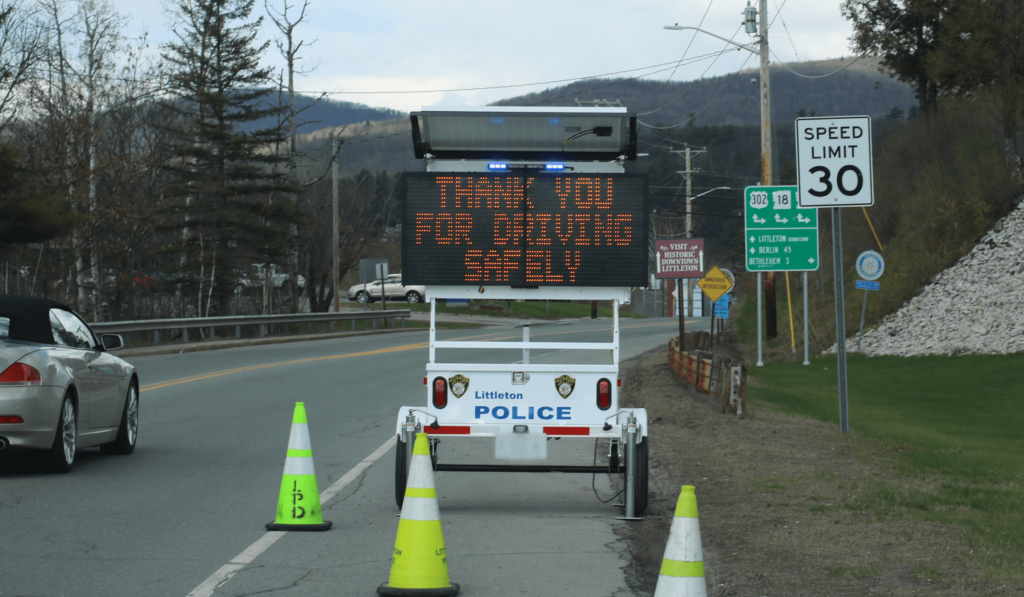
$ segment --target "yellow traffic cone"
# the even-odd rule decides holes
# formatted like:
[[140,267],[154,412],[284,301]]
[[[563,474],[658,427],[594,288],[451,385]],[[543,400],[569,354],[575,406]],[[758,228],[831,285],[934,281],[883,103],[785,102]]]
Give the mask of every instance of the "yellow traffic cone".
[[[453,596],[459,593],[460,585],[450,582],[444,541],[438,506],[428,439],[425,433],[418,433],[415,440],[413,456],[406,487],[390,573],[389,581],[376,589],[378,594],[388,596],[416,595]],[[399,444],[396,449],[404,449]]]
[[332,527],[332,522],[323,521],[318,487],[315,474],[306,410],[303,402],[297,402],[294,411],[287,454],[282,481],[275,522],[266,523],[267,530],[280,531],[324,531]]
[[693,486],[682,486],[670,532],[654,597],[706,597],[707,593],[696,499]]

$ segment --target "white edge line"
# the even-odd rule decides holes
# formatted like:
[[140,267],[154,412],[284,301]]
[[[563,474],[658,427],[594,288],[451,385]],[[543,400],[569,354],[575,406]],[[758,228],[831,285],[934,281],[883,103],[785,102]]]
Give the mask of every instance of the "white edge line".
[[[233,576],[265,551],[286,534],[286,531],[268,531],[267,533],[236,556],[227,564],[220,568],[202,583],[190,592],[187,597],[211,597],[218,588],[230,580]],[[384,444],[368,456],[320,494],[321,505],[326,503],[376,461],[391,449],[397,443],[397,434],[389,438]]]

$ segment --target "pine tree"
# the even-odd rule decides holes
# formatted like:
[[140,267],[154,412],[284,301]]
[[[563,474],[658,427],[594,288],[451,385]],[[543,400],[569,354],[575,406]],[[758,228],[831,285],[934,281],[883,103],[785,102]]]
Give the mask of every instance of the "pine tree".
[[994,2],[984,0],[957,0],[945,19],[942,33],[937,40],[937,48],[928,61],[928,73],[954,95],[970,98],[984,97],[986,91],[994,91],[1000,105],[1000,118],[1003,128],[1005,157],[1010,171],[1019,176],[1021,167],[1017,135],[1017,125],[1020,109],[1020,99],[1024,85],[1024,63],[1019,56],[1021,40],[1024,36],[1024,12],[1018,6],[1020,0],[1005,0]]
[[178,41],[164,45],[163,60],[169,68],[168,87],[173,93],[167,107],[178,116],[173,132],[175,161],[167,166],[172,180],[167,190],[174,227],[181,233],[181,242],[173,248],[181,268],[190,275],[200,274],[197,314],[208,315],[212,304],[223,314],[240,276],[254,262],[275,262],[286,254],[290,240],[286,226],[298,220],[292,202],[271,201],[274,193],[293,193],[301,191],[276,164],[288,159],[269,149],[285,139],[280,126],[246,132],[244,124],[280,114],[282,108],[264,99],[274,84],[272,69],[260,68],[259,61],[269,44],[256,41],[262,19],[250,20],[254,0],[175,0],[172,8],[179,22],[173,31]]
[[882,66],[894,77],[916,88],[920,111],[927,115],[936,109],[939,94],[944,91],[936,80],[928,75],[927,62],[935,50],[936,40],[942,29],[943,19],[949,8],[950,0],[844,0],[840,7],[841,12],[851,23],[853,27],[851,46],[856,53],[867,53],[881,57]]

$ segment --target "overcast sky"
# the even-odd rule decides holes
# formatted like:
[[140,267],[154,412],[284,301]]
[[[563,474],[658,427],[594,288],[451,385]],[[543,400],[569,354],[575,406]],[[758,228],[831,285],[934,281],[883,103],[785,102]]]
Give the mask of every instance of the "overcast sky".
[[[302,53],[305,65],[317,68],[296,83],[300,91],[350,92],[331,94],[332,98],[409,111],[428,105],[483,105],[500,99],[540,90],[560,83],[471,91],[433,91],[525,84],[602,75],[714,54],[729,46],[724,42],[696,32],[663,30],[664,25],[676,24],[697,27],[744,44],[751,40],[740,28],[745,0],[518,0],[514,2],[478,0],[367,0],[361,1],[311,0],[305,22],[297,27],[297,38],[317,42]],[[838,0],[768,0],[771,48],[781,61],[826,59],[849,55],[849,24],[840,16]],[[653,74],[654,68],[615,76],[649,75],[645,79],[683,81],[735,72],[745,63],[748,68],[758,66],[756,56],[740,49]],[[154,45],[170,40],[164,3],[157,0],[113,0],[119,11],[133,16],[127,34],[137,35],[145,26]],[[284,64],[272,46],[266,57],[268,64]],[[278,34],[266,20],[261,34],[267,39]],[[408,94],[351,92],[389,92],[413,90],[433,92]],[[281,7],[284,0],[271,0],[271,6]],[[258,14],[264,13],[262,0],[258,0]],[[607,99],[615,99],[611,89]]]

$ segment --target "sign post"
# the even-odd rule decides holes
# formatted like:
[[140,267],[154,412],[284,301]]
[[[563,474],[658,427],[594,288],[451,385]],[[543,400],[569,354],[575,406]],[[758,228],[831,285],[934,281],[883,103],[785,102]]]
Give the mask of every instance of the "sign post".
[[762,366],[763,339],[761,331],[761,271],[816,271],[819,267],[818,219],[816,209],[797,208],[797,186],[762,186],[745,188],[745,249],[747,271],[758,272],[758,353],[757,366]]
[[837,365],[838,373],[840,429],[843,434],[849,433],[844,284],[842,253],[841,207],[870,206],[874,204],[871,135],[871,121],[869,116],[848,116],[844,117],[813,117],[796,119],[798,196],[800,208],[832,207],[834,278],[837,337]]
[[[704,276],[704,238],[688,238],[675,240],[661,240],[655,241],[655,278],[675,278],[680,281],[684,278],[699,278]],[[685,350],[685,319],[683,286],[678,281],[676,290],[678,303],[680,350]]]
[[868,296],[868,292],[872,290],[877,291],[880,289],[879,283],[875,281],[881,276],[884,271],[884,259],[879,253],[868,250],[859,255],[856,264],[857,273],[863,280],[856,281],[856,288],[864,290],[864,295],[858,340],[857,350],[861,353],[864,324],[866,315],[866,304]]
[[718,266],[714,266],[702,279],[698,280],[697,284],[708,297],[712,307],[712,313],[709,343],[713,344],[713,340],[715,317],[714,305],[720,298],[731,290],[733,286],[733,280],[728,276]]
[[810,365],[809,357],[808,336],[808,290],[807,286],[808,282],[808,277],[807,272],[803,272],[803,297],[804,317],[803,321],[804,333],[804,354],[803,365]]
[[387,265],[388,259],[360,259],[360,280],[363,284],[363,291],[367,299],[364,303],[364,311],[368,309],[369,299],[367,288],[367,282],[372,281],[379,278],[377,267],[381,264]]
[[386,310],[386,293],[385,289],[387,278],[389,274],[388,269],[388,264],[386,261],[383,263],[376,264],[376,276],[381,282],[382,309]]

